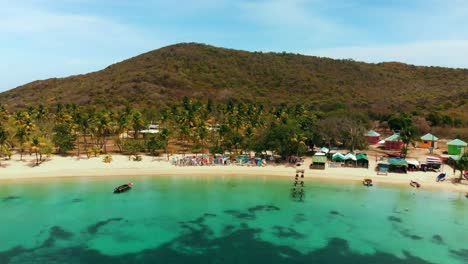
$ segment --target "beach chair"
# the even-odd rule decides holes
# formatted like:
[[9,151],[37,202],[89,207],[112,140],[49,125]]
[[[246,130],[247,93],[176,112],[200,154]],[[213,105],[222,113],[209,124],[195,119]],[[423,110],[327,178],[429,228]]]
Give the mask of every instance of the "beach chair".
[[446,176],[446,175],[445,171],[444,173],[439,174],[436,179],[437,182],[442,181],[444,181]]

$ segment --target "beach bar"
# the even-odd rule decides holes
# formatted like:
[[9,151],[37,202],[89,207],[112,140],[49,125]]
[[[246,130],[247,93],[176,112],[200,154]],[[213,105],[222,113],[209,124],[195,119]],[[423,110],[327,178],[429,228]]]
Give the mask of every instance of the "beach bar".
[[451,155],[459,155],[465,153],[465,148],[467,147],[467,143],[459,139],[455,139],[447,143],[448,147],[448,154]]
[[439,138],[429,133],[426,134],[420,138],[420,141],[418,145],[419,148],[433,148],[433,149],[437,148],[437,142]]
[[380,134],[373,130],[371,130],[367,132],[365,136],[366,136],[368,143],[372,145],[377,144],[380,140]]
[[325,169],[325,165],[327,161],[327,158],[324,153],[316,153],[312,158],[312,162],[310,165],[310,169]]
[[384,145],[386,150],[401,150],[403,146],[403,142],[402,142],[399,134],[393,134],[393,135],[389,137],[384,140],[385,141]]

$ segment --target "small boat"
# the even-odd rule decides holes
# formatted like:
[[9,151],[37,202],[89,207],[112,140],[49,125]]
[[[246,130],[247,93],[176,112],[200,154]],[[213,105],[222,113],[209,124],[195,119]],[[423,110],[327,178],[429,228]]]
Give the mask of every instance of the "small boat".
[[440,174],[439,174],[436,179],[437,182],[442,181],[444,181],[446,176],[446,173],[444,172]]
[[120,193],[130,190],[132,185],[134,184],[131,183],[126,183],[128,184],[124,184],[115,188],[113,192],[116,193]]
[[410,186],[417,188],[420,188],[421,186],[418,182],[414,181],[411,181],[410,184]]
[[363,185],[368,187],[373,186],[372,181],[371,179],[364,179],[363,181]]

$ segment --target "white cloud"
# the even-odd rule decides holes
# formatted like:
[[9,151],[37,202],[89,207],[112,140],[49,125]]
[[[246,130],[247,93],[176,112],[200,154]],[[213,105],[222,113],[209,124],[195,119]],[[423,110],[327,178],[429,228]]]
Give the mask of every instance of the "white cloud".
[[468,68],[468,40],[449,40],[445,41],[434,41],[416,42],[390,45],[370,46],[356,46],[318,49],[312,50],[305,53],[309,55],[328,57],[340,59],[352,59],[360,61],[371,62],[375,63],[380,62],[397,61],[415,65],[434,66],[452,67],[461,68]]
[[320,11],[324,9],[322,0],[304,1],[306,0],[263,0],[261,1],[252,1],[240,2],[239,6],[248,19],[265,26],[280,29],[285,29],[304,31],[304,35],[312,33],[332,33],[340,30],[341,26],[324,16],[320,15]]

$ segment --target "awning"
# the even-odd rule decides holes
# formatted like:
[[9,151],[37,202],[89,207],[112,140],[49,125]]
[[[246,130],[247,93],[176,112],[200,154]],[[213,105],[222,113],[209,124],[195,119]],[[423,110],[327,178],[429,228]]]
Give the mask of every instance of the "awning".
[[345,156],[343,154],[339,153],[335,153],[332,157],[332,160],[335,161],[343,161],[345,160]]
[[363,160],[368,160],[368,158],[366,154],[362,153],[358,153],[356,156],[356,159],[358,160],[365,159]]
[[407,166],[408,164],[406,160],[405,159],[397,158],[390,158],[392,159],[388,159],[388,163],[391,165],[398,166]]
[[329,151],[329,149],[325,147],[322,147],[322,149],[321,147],[319,151],[324,153],[328,153]]
[[442,163],[440,158],[436,157],[428,156],[426,158],[426,162],[429,163],[433,163],[440,164]]
[[326,156],[315,156],[315,154],[312,158],[312,162],[315,163],[326,163],[327,159]]
[[346,160],[351,160],[356,161],[357,159],[355,155],[351,153],[349,153],[345,155],[344,158]]
[[406,162],[411,165],[418,167],[420,165],[419,162],[419,161],[411,159],[407,159]]

